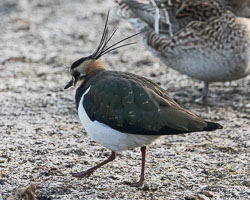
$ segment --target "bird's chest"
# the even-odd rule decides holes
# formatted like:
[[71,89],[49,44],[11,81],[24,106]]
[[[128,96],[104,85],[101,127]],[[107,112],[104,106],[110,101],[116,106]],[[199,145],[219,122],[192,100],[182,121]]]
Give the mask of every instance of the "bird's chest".
[[116,130],[103,123],[101,123],[95,120],[93,121],[91,120],[86,112],[83,102],[86,94],[87,96],[90,89],[90,86],[82,96],[78,105],[78,114],[81,122],[88,135],[95,141],[100,144],[109,149],[113,151],[119,151],[131,149],[138,147],[145,146],[149,144],[159,137],[159,136],[140,135],[134,134],[124,133]]

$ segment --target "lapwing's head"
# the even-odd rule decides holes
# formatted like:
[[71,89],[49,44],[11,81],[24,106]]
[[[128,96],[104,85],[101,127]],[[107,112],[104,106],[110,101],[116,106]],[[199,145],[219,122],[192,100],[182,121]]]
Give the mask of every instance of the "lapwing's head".
[[135,42],[128,43],[124,44],[120,44],[123,42],[139,34],[140,34],[140,32],[125,38],[109,46],[108,45],[109,42],[115,34],[116,30],[109,36],[108,33],[108,25],[109,10],[106,18],[104,30],[101,39],[97,48],[95,52],[89,56],[83,57],[77,60],[71,65],[70,72],[72,76],[72,80],[63,88],[67,89],[73,86],[78,86],[82,85],[88,76],[90,76],[100,70],[104,70],[104,68],[100,59],[102,56],[110,52],[119,48],[133,44],[137,43]]
[[66,89],[67,89],[73,86],[78,86],[82,85],[87,77],[96,72],[100,70],[104,70],[104,68],[100,59],[96,59],[91,57],[92,56],[87,56],[89,57],[84,57],[79,59],[72,64],[70,70],[70,71],[72,78],[70,82],[63,88]]

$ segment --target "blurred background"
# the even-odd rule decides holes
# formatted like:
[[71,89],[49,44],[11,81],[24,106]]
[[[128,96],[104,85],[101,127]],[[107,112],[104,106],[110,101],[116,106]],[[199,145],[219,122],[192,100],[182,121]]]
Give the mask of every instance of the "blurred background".
[[140,171],[140,150],[136,150],[119,153],[117,160],[94,173],[94,175],[86,179],[76,179],[70,176],[72,171],[80,171],[106,158],[109,151],[89,139],[79,122],[74,103],[74,90],[63,91],[63,87],[70,80],[69,69],[72,62],[81,57],[91,54],[96,48],[101,37],[107,11],[111,10],[109,25],[110,31],[118,29],[112,41],[116,41],[135,33],[129,22],[119,16],[113,0],[0,0],[0,145],[0,199],[18,199],[21,194],[21,189],[33,182],[36,186],[36,199],[42,200],[69,199],[188,199],[205,191],[209,192],[211,199],[248,199],[250,183],[249,172],[250,154],[249,150],[250,142],[250,77],[228,83],[213,83],[210,89],[211,97],[223,105],[212,107],[195,104],[194,100],[200,96],[203,85],[198,81],[167,68],[144,47],[139,37],[131,39],[138,44],[114,51],[101,59],[108,70],[116,70],[132,72],[152,79],[161,85],[179,103],[203,118],[221,123],[225,129],[210,134],[201,133],[179,136],[164,137],[149,149],[146,173],[148,180],[143,188],[132,188],[122,183],[137,177]]

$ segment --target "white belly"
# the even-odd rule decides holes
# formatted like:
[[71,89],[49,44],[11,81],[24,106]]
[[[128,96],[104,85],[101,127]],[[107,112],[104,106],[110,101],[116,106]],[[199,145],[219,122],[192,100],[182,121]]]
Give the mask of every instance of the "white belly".
[[149,145],[151,143],[160,136],[156,135],[157,136],[149,135],[141,135],[125,133],[115,130],[108,126],[97,121],[91,121],[86,112],[82,104],[84,97],[88,92],[90,88],[90,86],[83,95],[80,101],[78,109],[78,114],[81,122],[87,133],[93,140],[107,148],[113,151],[119,151],[131,149],[138,147]]
[[217,55],[215,51],[214,53],[210,53],[207,57],[201,54],[197,53],[193,55],[189,55],[180,57],[178,54],[175,58],[164,57],[160,56],[160,60],[168,66],[180,72],[181,73],[200,80],[208,82],[222,82],[236,80],[246,76],[250,73],[250,63],[246,64],[247,56],[242,58],[238,57],[237,59],[229,56],[229,58],[225,56]]

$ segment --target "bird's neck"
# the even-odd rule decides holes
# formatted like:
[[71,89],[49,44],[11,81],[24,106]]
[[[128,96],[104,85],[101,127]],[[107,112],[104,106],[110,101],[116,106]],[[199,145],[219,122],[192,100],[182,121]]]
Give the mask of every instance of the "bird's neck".
[[85,73],[87,76],[91,76],[97,72],[101,70],[105,70],[105,69],[101,61],[102,60],[97,59],[99,60],[92,60],[86,61],[85,66],[86,66],[85,69]]
[[84,94],[87,89],[94,83],[95,83],[95,81],[101,78],[104,72],[105,74],[106,70],[102,69],[102,70],[100,69],[93,72],[94,73],[89,74],[79,87],[77,87],[75,95],[76,107],[76,108],[78,112],[78,107],[83,94]]
[[77,88],[82,87],[85,85],[85,84],[92,76],[101,71],[104,71],[105,69],[101,61],[102,60],[96,60],[92,59],[94,60],[89,60],[84,62],[83,69],[83,74],[84,74],[87,76],[83,79],[78,81],[76,86]]

